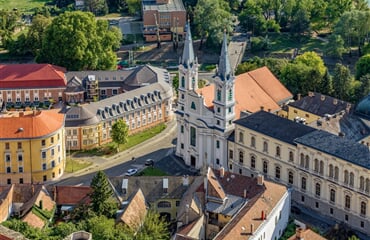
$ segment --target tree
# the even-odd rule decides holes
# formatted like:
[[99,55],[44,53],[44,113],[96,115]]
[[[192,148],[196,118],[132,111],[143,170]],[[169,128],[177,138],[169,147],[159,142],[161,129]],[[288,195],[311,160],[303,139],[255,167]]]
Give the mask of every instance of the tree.
[[32,24],[29,29],[27,35],[27,42],[29,45],[31,52],[36,56],[38,51],[42,48],[42,43],[45,32],[48,26],[51,24],[52,20],[50,17],[46,17],[42,15],[35,15],[32,20]]
[[356,79],[360,79],[363,76],[367,74],[370,74],[370,54],[369,54],[362,56],[356,63]]
[[90,186],[91,186],[92,190],[91,197],[90,195],[92,206],[92,210],[98,215],[104,215],[110,217],[111,217],[117,208],[117,206],[112,200],[113,191],[105,174],[103,171],[99,171],[93,178]]
[[334,91],[333,82],[332,76],[330,75],[328,70],[326,70],[325,74],[321,83],[320,90],[321,93],[324,94],[331,96],[332,95]]
[[334,97],[338,98],[339,99],[346,100],[350,98],[351,85],[352,79],[353,81],[349,68],[341,64],[337,63],[335,67],[333,76],[334,90]]
[[140,227],[135,238],[135,239],[139,240],[143,239],[152,240],[161,239],[165,240],[166,239],[170,239],[169,232],[167,228],[168,227],[168,223],[162,218],[161,218],[159,214],[153,211],[149,210],[146,215],[143,223]]
[[325,74],[326,70],[326,68],[324,63],[321,57],[316,53],[311,51],[312,52],[306,52],[301,55],[298,56],[295,60],[296,63],[301,63],[309,67],[316,68],[322,77]]
[[306,32],[310,30],[310,17],[309,12],[305,8],[301,6],[303,4],[299,4],[300,7],[299,8],[293,16],[290,29],[291,33],[296,35],[300,36]]
[[85,0],[85,6],[87,10],[91,12],[96,16],[106,15],[108,12],[108,6],[106,0]]
[[326,49],[325,50],[326,54],[332,57],[342,58],[342,56],[345,51],[344,45],[344,41],[341,36],[336,34],[331,34],[333,35],[330,35],[329,39],[326,45]]
[[126,10],[127,10],[127,4],[125,0],[107,0],[107,4],[108,6],[109,12],[122,12]]
[[48,63],[66,67],[69,71],[74,70],[98,70],[114,69],[116,62],[116,56],[114,52],[122,37],[117,28],[109,28],[107,20],[96,20],[93,14],[86,12],[74,11],[76,12],[66,12],[53,19],[51,24],[47,28],[44,35],[41,48],[36,57],[37,63]]
[[86,230],[92,233],[94,239],[114,240],[118,239],[127,240],[134,239],[134,235],[126,228],[121,225],[116,225],[114,219],[110,219],[105,216],[97,216],[87,220],[86,225]]
[[117,144],[117,148],[119,151],[119,145],[127,143],[128,139],[128,127],[126,123],[122,120],[119,120],[115,122],[112,127],[112,134],[111,132],[112,140]]
[[0,41],[3,45],[5,48],[7,43],[11,40],[12,35],[14,31],[17,26],[17,22],[19,18],[20,14],[18,11],[14,10],[8,10],[0,9]]
[[141,3],[141,1],[139,0],[126,0],[127,5],[129,14],[134,15],[138,13],[140,13]]

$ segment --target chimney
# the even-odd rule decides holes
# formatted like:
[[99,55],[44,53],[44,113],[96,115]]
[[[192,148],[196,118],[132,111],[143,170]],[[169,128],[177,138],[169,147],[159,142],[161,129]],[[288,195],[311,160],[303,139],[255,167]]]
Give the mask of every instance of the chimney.
[[347,103],[346,107],[346,111],[348,114],[351,108],[351,104],[349,103]]
[[309,97],[313,97],[314,95],[314,93],[310,91],[309,90],[308,95]]
[[262,186],[264,182],[264,176],[259,174],[257,177],[257,185]]
[[297,100],[301,100],[301,93],[298,93],[297,96]]
[[254,232],[254,224],[251,224],[250,227],[250,232],[252,236]]
[[19,112],[19,117],[23,117],[24,116],[24,112]]
[[325,95],[321,95],[320,99],[321,97],[321,101],[324,101],[325,99]]
[[189,180],[188,175],[184,175],[183,178],[183,186],[188,186],[189,184]]
[[247,198],[247,190],[245,188],[243,192],[243,197],[246,198]]
[[304,236],[303,229],[299,227],[299,228],[296,229],[296,239],[299,240],[304,240]]
[[220,178],[223,178],[225,174],[225,171],[224,167],[221,167],[220,170]]
[[261,212],[261,220],[264,220],[265,218],[265,214],[263,210]]
[[263,111],[264,111],[264,106],[260,106],[260,110]]
[[268,110],[269,114],[271,111],[270,107]]
[[338,99],[334,98],[333,100],[333,104],[336,105],[337,105],[338,101]]

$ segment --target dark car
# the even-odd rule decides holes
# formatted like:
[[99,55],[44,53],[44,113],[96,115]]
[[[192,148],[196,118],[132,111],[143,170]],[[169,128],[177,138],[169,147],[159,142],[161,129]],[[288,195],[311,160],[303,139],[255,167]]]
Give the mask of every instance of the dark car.
[[154,166],[154,160],[152,159],[147,159],[145,162],[145,166]]

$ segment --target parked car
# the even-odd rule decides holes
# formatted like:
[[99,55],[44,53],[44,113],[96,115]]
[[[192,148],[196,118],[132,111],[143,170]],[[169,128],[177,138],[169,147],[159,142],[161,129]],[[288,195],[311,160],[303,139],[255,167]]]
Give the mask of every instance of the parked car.
[[145,166],[152,166],[153,168],[154,164],[154,160],[152,159],[147,159],[145,162]]
[[138,171],[138,169],[134,168],[127,170],[127,173],[126,171],[125,176],[131,176],[135,175]]

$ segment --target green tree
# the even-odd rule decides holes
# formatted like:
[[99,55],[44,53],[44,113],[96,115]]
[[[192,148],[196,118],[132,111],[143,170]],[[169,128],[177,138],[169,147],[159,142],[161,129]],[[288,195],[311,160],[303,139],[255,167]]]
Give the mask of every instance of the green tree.
[[366,74],[361,77],[359,81],[361,85],[358,88],[356,92],[355,97],[356,102],[366,96],[370,93],[370,74]]
[[141,12],[140,10],[141,6],[141,1],[139,0],[126,0],[127,5],[129,14],[134,15]]
[[108,6],[106,0],[86,0],[84,1],[86,9],[87,10],[91,12],[96,16],[106,15],[108,12]]
[[299,63],[301,63],[309,67],[311,67],[317,69],[321,76],[325,75],[326,69],[325,65],[321,57],[316,53],[311,51],[312,52],[306,52],[301,55],[298,56],[294,61],[294,62]]
[[151,211],[148,211],[144,219],[143,223],[140,227],[135,237],[135,239],[139,240],[143,239],[150,240],[163,239],[161,240],[170,239],[169,230],[168,232],[167,226],[168,228],[168,223],[162,218],[161,218],[159,214],[155,212],[150,210]]
[[320,90],[321,93],[324,94],[331,96],[332,95],[334,91],[333,82],[332,76],[330,75],[328,70],[326,70],[325,74],[321,83]]
[[14,31],[18,24],[17,21],[19,20],[20,14],[18,11],[0,9],[0,41],[5,48],[7,43],[11,41],[12,35]]
[[303,4],[299,4],[299,8],[298,9],[295,13],[292,18],[290,29],[291,33],[295,35],[300,36],[310,30],[310,16],[308,10],[301,5]]
[[67,222],[69,223],[61,222],[63,223],[58,223],[52,230],[52,235],[63,239],[72,233],[77,231],[78,230],[75,224],[71,223],[73,222]]
[[121,35],[116,28],[109,28],[107,20],[96,20],[93,14],[86,12],[74,11],[76,12],[67,12],[54,18],[52,22],[47,28],[44,35],[41,48],[36,57],[37,63],[49,63],[65,67],[69,70],[97,70],[114,69],[116,62],[116,56],[114,51],[117,47],[117,43],[121,40]]
[[363,76],[367,74],[370,74],[370,54],[369,54],[362,56],[356,63],[356,79],[360,79]]
[[342,58],[342,56],[345,51],[344,45],[344,41],[341,36],[336,34],[332,34],[331,36],[330,34],[329,40],[326,45],[326,49],[325,50],[326,54],[332,57]]
[[113,191],[105,174],[103,171],[99,171],[93,178],[90,187],[91,185],[92,191],[91,196],[92,210],[98,215],[104,215],[110,217],[112,216],[117,208],[117,205],[112,200]]
[[27,33],[27,42],[29,46],[32,53],[36,56],[38,52],[42,47],[43,38],[46,30],[49,25],[51,24],[52,20],[50,17],[46,17],[42,15],[35,15],[32,20],[32,24],[29,29]]
[[108,6],[109,12],[122,12],[126,10],[127,10],[127,4],[125,0],[107,0],[107,4]]
[[334,90],[334,97],[339,98],[337,99],[347,100],[350,98],[351,86],[353,79],[353,78],[348,67],[338,63],[335,67],[333,76]]
[[117,148],[119,151],[119,147],[122,143],[123,144],[127,143],[128,139],[128,127],[126,123],[122,120],[117,120],[112,126],[112,133],[111,131],[112,140],[117,144]]
[[87,231],[91,232],[93,236],[93,240],[94,239],[115,240],[118,239],[126,240],[133,239],[133,235],[125,228],[120,225],[116,225],[114,219],[110,219],[105,216],[97,216],[87,220],[86,225],[86,227]]

